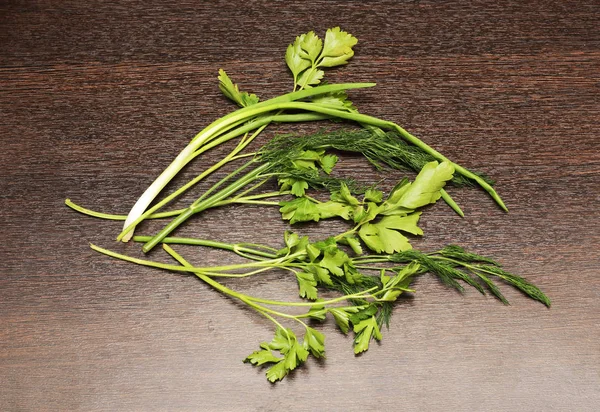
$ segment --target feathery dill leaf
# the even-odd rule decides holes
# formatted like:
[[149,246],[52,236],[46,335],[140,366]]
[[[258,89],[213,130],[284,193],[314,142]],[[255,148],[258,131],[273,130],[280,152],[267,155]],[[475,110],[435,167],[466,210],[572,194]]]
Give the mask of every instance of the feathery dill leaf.
[[518,289],[530,297],[543,303],[549,308],[551,305],[551,301],[540,289],[523,278],[519,276],[510,273],[496,266],[486,265],[474,265],[475,270],[496,276]]
[[502,266],[498,263],[490,258],[473,253],[464,251],[466,250],[460,246],[456,245],[447,245],[438,253],[443,256],[459,260],[463,262],[484,262],[494,266]]
[[438,252],[428,255],[415,250],[410,250],[389,255],[389,260],[396,263],[402,263],[419,262],[423,268],[420,273],[427,272],[435,274],[446,284],[455,288],[462,292],[464,288],[455,280],[462,280],[485,295],[482,285],[472,278],[468,273],[477,276],[487,287],[491,293],[505,304],[509,303],[491,279],[489,275],[497,277],[521,291],[530,297],[550,307],[551,303],[548,297],[537,287],[521,277],[510,273],[501,268],[500,264],[489,258],[468,252],[456,245],[450,245]]
[[[285,135],[277,136],[264,146],[260,155],[267,160],[280,156],[280,152],[293,151],[331,149],[347,152],[363,154],[368,161],[375,167],[380,170],[386,166],[394,169],[418,172],[422,169],[424,165],[436,159],[418,147],[411,145],[404,140],[395,132],[384,132],[379,129],[374,130],[366,128],[367,129],[344,129],[333,131],[324,131],[314,134],[300,137],[292,135]],[[455,174],[451,182],[458,186],[474,186],[473,181],[459,174]],[[480,173],[475,173],[491,185],[494,181]]]

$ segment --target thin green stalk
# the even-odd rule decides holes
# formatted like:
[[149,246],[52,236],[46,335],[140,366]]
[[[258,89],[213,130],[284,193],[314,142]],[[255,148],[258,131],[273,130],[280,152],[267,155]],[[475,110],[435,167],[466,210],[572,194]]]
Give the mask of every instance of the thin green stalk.
[[[372,296],[371,292],[378,290],[376,286],[357,293],[351,294],[328,300],[315,302],[289,302],[265,299],[255,297],[236,292],[224,286],[213,279],[200,273],[193,273],[210,285],[222,292],[233,297],[263,304],[278,306],[301,307],[305,307],[324,306],[333,304],[350,299],[358,299]],[[193,268],[193,265],[190,264],[167,244],[163,244],[163,248],[172,256],[187,268]]]
[[444,189],[442,188],[440,191],[442,199],[461,217],[464,217],[464,213],[458,205]]
[[253,164],[255,164],[255,160],[250,160],[239,167],[233,171],[229,173],[213,185],[191,204],[190,208],[193,208],[199,204],[212,193],[231,179],[249,167]]
[[[92,210],[76,204],[69,199],[66,199],[64,204],[76,211],[86,215],[103,219],[110,220],[125,220],[127,215],[111,214],[105,213]],[[169,211],[150,214],[145,218],[152,219],[158,219],[175,216],[180,214],[186,209],[180,209]]]
[[178,272],[189,271],[196,273],[204,273],[211,272],[211,276],[230,277],[245,277],[245,274],[229,274],[214,272],[212,271],[238,270],[248,268],[260,268],[269,269],[282,262],[267,261],[251,262],[244,264],[224,266],[206,267],[193,267],[185,269],[185,270],[180,266],[168,264],[137,258],[122,254],[91,244],[89,245],[93,250],[111,257],[145,266],[174,271]]
[[[162,240],[162,244],[179,244],[186,245],[203,246],[227,250],[237,253],[238,251],[268,258],[276,258],[275,254],[247,247],[252,244],[234,244],[194,238],[171,237],[167,237]],[[153,238],[150,236],[136,236],[132,239],[136,242],[146,242]],[[268,248],[261,245],[257,245],[264,249]],[[269,248],[275,251],[275,249]]]
[[214,206],[217,203],[225,199],[244,187],[258,177],[264,171],[270,166],[268,164],[264,164],[259,166],[239,179],[217,193],[199,203],[194,202],[191,207],[178,216],[167,225],[150,241],[145,244],[142,249],[146,253],[158,244],[163,238],[167,236],[190,217],[195,214]]
[[[203,281],[219,291],[225,294],[242,301],[247,304],[272,321],[279,327],[283,329],[282,325],[267,312],[273,312],[268,309],[249,301],[245,295],[236,292],[224,286],[207,276],[196,273],[194,274]],[[176,260],[185,268],[193,267],[185,259],[169,246],[163,243],[163,248]]]

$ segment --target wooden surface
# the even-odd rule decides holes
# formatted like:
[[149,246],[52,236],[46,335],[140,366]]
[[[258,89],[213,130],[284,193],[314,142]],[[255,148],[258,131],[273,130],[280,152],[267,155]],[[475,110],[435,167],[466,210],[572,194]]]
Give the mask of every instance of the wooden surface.
[[[598,124],[600,119],[600,7],[597,1],[467,2],[394,1],[360,2],[327,1],[267,2],[126,1],[111,5],[103,1],[5,1],[0,2],[0,223],[0,411],[78,410],[83,411],[171,410],[210,411],[340,410],[593,411],[600,405],[600,165]],[[121,224],[85,217],[63,206],[65,197],[97,210],[125,213],[145,188],[204,125],[235,108],[218,93],[216,71],[222,67],[246,89],[266,98],[288,91],[291,83],[282,56],[295,35],[338,25],[360,38],[352,64],[327,74],[329,81],[376,81],[377,88],[352,92],[352,98],[361,111],[395,121],[459,163],[492,175],[511,212],[503,213],[480,190],[451,190],[467,215],[462,220],[440,203],[423,215],[424,238],[414,244],[426,251],[453,242],[494,258],[541,287],[554,302],[550,310],[504,286],[511,307],[471,290],[462,295],[447,289],[431,276],[418,279],[414,297],[401,300],[381,343],[359,358],[352,355],[351,338],[341,335],[330,321],[321,328],[327,335],[327,360],[311,362],[278,385],[268,384],[261,370],[242,363],[243,358],[272,336],[272,326],[266,320],[223,297],[195,279],[115,261],[89,250],[89,241],[134,255],[138,246],[114,243]],[[285,226],[275,208],[233,207],[206,213],[177,232],[226,241],[261,241],[278,247]],[[232,283],[241,291],[283,299],[296,292],[294,282],[280,272],[255,282]],[[361,158],[347,157],[339,168],[369,182],[380,179]],[[340,230],[342,222],[305,226],[301,231],[315,237]],[[194,261],[206,264],[233,261],[229,255],[197,250]],[[279,132],[318,130],[318,125],[301,125],[292,127],[270,126],[264,140]],[[188,178],[210,162],[202,158],[183,173]],[[403,174],[386,174],[386,188]],[[159,226],[144,225],[146,234]]]

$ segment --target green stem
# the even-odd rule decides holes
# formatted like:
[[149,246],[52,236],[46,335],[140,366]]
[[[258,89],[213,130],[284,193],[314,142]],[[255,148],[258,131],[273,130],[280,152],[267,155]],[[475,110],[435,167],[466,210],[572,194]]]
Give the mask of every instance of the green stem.
[[442,188],[440,191],[442,199],[461,217],[464,217],[464,213],[458,205],[444,189]]
[[[307,307],[331,305],[348,299],[364,298],[366,296],[370,296],[371,292],[375,291],[379,287],[373,287],[360,292],[324,301],[312,302],[289,302],[258,298],[240,293],[226,287],[211,278],[200,273],[193,273],[207,283],[220,291],[226,294],[236,298],[259,303],[278,306],[301,307]],[[163,244],[163,248],[184,266],[190,269],[194,267],[190,264],[167,244]]]
[[[110,220],[125,220],[127,215],[111,214],[105,213],[92,210],[76,204],[69,199],[66,199],[64,204],[76,211],[86,215],[103,219]],[[186,209],[180,209],[169,211],[150,214],[145,218],[152,219],[158,219],[175,216],[180,214]]]
[[[162,240],[162,244],[178,244],[210,247],[224,250],[228,250],[237,253],[237,251],[267,258],[276,258],[275,254],[255,249],[248,247],[243,244],[231,244],[208,240],[193,238],[171,237],[167,237]],[[136,236],[132,239],[137,242],[146,242],[152,239],[152,236]],[[260,248],[267,248],[260,245],[258,245]]]
[[194,202],[194,204],[166,226],[151,240],[144,245],[142,250],[146,253],[158,244],[163,238],[167,236],[190,217],[199,212],[215,206],[215,204],[225,199],[244,187],[258,177],[263,171],[267,170],[270,165],[266,163],[259,166],[239,179],[209,198],[198,203]]
[[[278,327],[283,328],[283,326],[275,319],[268,313],[273,313],[273,311],[267,308],[261,306],[248,300],[246,296],[236,292],[224,286],[207,276],[195,272],[196,276],[209,285],[216,289],[220,292],[242,301],[275,323]],[[169,246],[163,243],[163,249],[168,253],[184,267],[187,268],[193,267],[185,259]],[[282,315],[288,316],[286,313]]]
[[[224,268],[231,267],[232,269],[254,268],[264,266],[264,269],[270,269],[268,262],[272,262],[274,261],[266,261],[252,262],[245,264],[216,267],[192,267],[185,269],[180,266],[162,263],[133,257],[122,254],[91,244],[89,245],[93,250],[111,257],[145,266],[180,272],[190,271],[196,273],[205,273],[214,270],[227,270]],[[245,274],[231,274],[212,272],[211,276],[228,277],[245,277]],[[281,262],[275,262],[275,265]]]

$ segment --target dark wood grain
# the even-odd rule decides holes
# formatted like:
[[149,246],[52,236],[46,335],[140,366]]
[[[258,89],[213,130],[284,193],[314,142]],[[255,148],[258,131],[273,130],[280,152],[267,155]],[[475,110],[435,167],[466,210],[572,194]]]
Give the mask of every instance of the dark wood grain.
[[[394,410],[593,411],[600,405],[600,136],[600,7],[597,1],[469,2],[392,1],[356,2],[328,1],[247,2],[95,1],[0,1],[0,190],[3,239],[0,252],[0,411],[80,410]],[[538,284],[553,300],[549,310],[504,287],[512,307],[468,290],[462,297],[428,276],[418,280],[414,297],[400,302],[383,341],[361,357],[353,357],[350,338],[339,334],[332,323],[326,323],[327,360],[309,363],[279,385],[269,385],[260,371],[240,361],[273,333],[268,323],[194,279],[114,261],[90,251],[89,241],[136,255],[138,247],[112,242],[121,224],[85,218],[62,205],[67,197],[94,209],[125,213],[145,188],[200,128],[233,108],[218,92],[215,72],[222,67],[247,89],[267,98],[289,90],[290,80],[283,61],[284,49],[297,33],[340,25],[360,39],[351,65],[327,74],[330,81],[377,81],[377,88],[351,93],[361,111],[398,122],[456,161],[493,176],[511,212],[505,215],[479,190],[452,190],[468,216],[462,220],[441,204],[427,211],[420,248],[431,249],[453,242],[500,260],[506,267]],[[229,241],[257,239],[278,246],[285,227],[275,208],[231,207],[206,213],[203,225],[195,221],[179,233]],[[293,281],[277,274],[255,282],[236,283],[240,290],[280,299],[296,292]],[[343,158],[341,169],[369,182],[380,178],[360,158]],[[192,251],[196,261],[211,264],[232,259],[226,254]],[[336,223],[304,227],[305,232],[317,237],[344,226]],[[317,126],[271,127],[264,140],[281,131],[314,131]],[[188,178],[209,162],[201,159],[182,173]],[[388,185],[401,174],[388,176]]]

